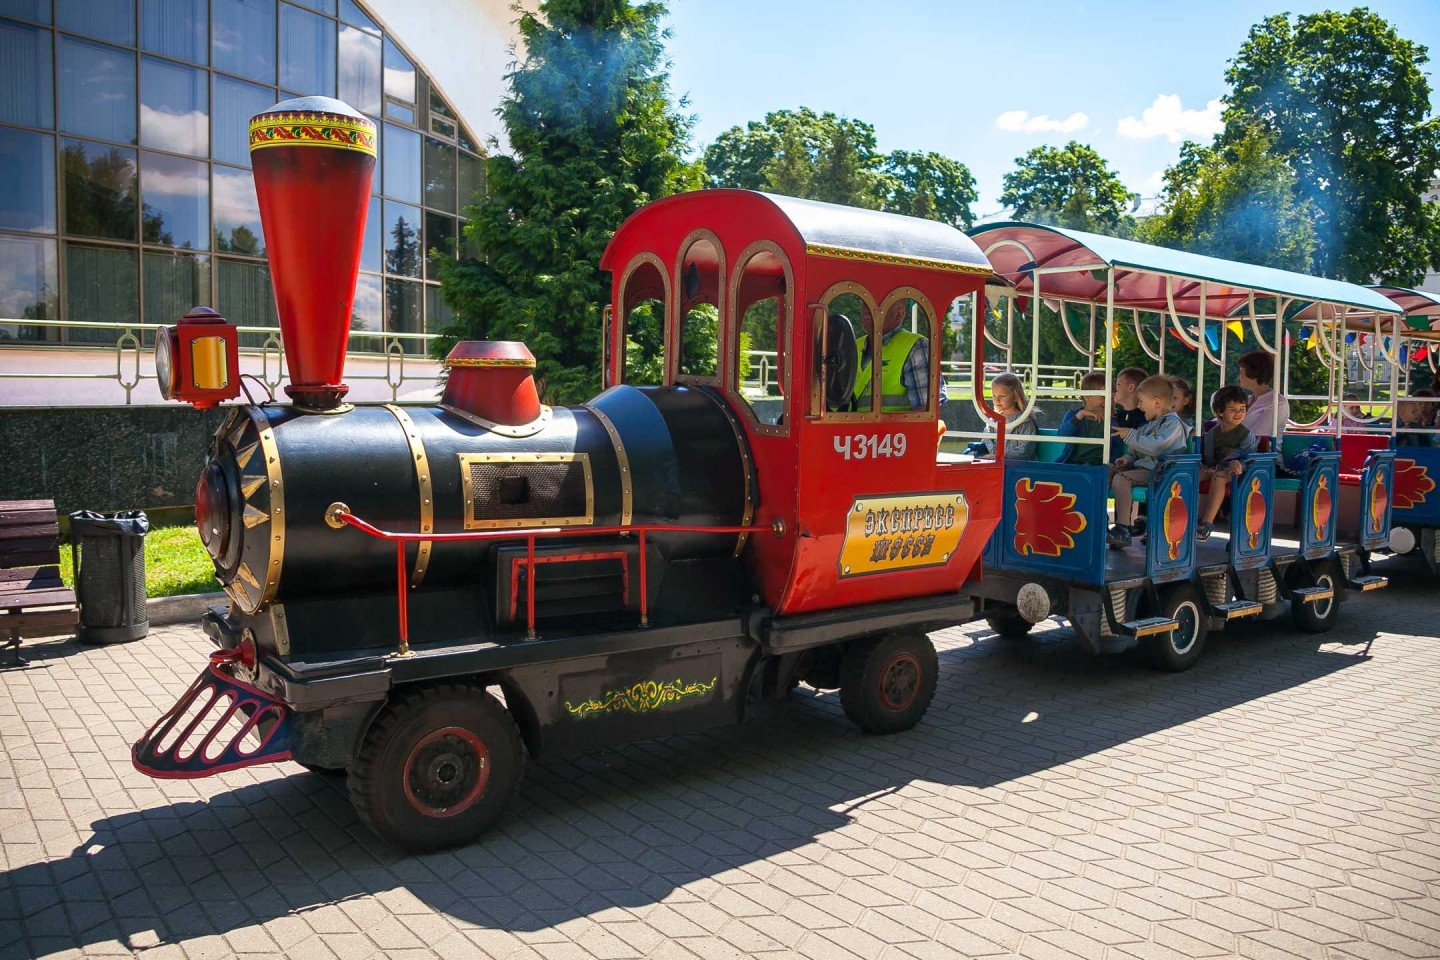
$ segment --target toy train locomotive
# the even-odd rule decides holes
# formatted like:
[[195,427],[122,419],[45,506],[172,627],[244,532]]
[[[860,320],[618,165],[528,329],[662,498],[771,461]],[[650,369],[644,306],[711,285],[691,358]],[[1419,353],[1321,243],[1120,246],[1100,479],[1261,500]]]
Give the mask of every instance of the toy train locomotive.
[[[921,409],[889,410],[879,390],[856,402],[857,368],[884,366],[879,336],[857,342],[851,321],[823,305],[846,294],[869,315],[926,315],[980,288],[991,268],[969,237],[938,223],[733,190],[674,197],[643,208],[619,229],[601,263],[615,278],[607,323],[606,391],[580,407],[548,407],[539,402],[530,352],[517,343],[459,343],[448,358],[444,398],[437,406],[350,407],[341,374],[374,157],[374,124],[336,100],[309,98],[284,102],[251,120],[249,144],[289,365],[291,402],[236,405],[216,434],[196,491],[197,524],[231,604],[203,618],[218,651],[185,695],[132,749],[135,766],[153,777],[192,777],[287,758],[314,768],[345,769],[357,811],[382,837],[413,851],[464,843],[493,823],[518,786],[526,753],[537,758],[736,722],[754,702],[781,697],[798,681],[838,691],[846,715],[868,732],[904,731],[921,718],[934,694],[938,661],[925,629],[970,620],[975,607],[964,590],[998,521],[1002,465],[937,455],[939,352]],[[208,406],[239,396],[235,328],[201,308],[162,335],[156,364],[166,396]],[[626,325],[645,308],[664,318],[667,348],[662,385],[627,384]],[[758,335],[772,348],[765,389],[749,386],[740,344]],[[679,345],[703,338],[704,363]]]

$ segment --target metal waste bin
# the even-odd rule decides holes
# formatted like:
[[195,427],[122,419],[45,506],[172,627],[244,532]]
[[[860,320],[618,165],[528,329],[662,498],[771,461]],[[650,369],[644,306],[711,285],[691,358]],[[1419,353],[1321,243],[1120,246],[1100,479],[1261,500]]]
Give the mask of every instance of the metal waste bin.
[[144,511],[126,511],[110,514],[87,511],[78,511],[70,514],[77,598],[80,610],[77,637],[82,643],[109,644],[128,642],[142,638],[148,634],[148,615],[146,601],[144,539],[150,526]]

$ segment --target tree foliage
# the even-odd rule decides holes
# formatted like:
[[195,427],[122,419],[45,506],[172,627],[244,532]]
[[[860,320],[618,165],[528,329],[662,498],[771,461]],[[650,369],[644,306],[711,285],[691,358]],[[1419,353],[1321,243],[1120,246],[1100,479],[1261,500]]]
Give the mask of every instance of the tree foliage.
[[1430,88],[1423,69],[1429,58],[1425,47],[1402,38],[1386,20],[1362,7],[1346,12],[1327,11],[1293,18],[1280,13],[1255,24],[1225,74],[1230,85],[1222,143],[1239,144],[1255,126],[1271,136],[1274,150],[1286,157],[1297,174],[1296,198],[1310,203],[1316,224],[1315,270],[1324,275],[1364,283],[1382,278],[1409,285],[1419,282],[1429,266],[1440,267],[1440,208],[1421,199],[1440,164],[1440,119],[1430,117]]
[[1063,147],[1039,146],[1016,160],[1016,169],[1003,177],[1000,202],[1013,209],[1015,218],[1105,234],[1126,235],[1134,228],[1127,209],[1133,197],[1104,159],[1090,146],[1071,141]]
[[443,301],[457,314],[438,346],[443,350],[462,338],[523,339],[535,355],[543,396],[554,402],[582,399],[598,389],[602,311],[609,298],[609,284],[597,264],[616,227],[631,213],[650,200],[699,185],[699,168],[682,160],[692,121],[671,109],[663,50],[663,3],[620,0],[545,0],[536,12],[521,12],[518,22],[525,58],[506,76],[511,88],[499,111],[514,156],[495,155],[484,161],[488,191],[467,208],[466,235],[478,252],[478,259],[440,262]]
[[703,153],[708,186],[751,189],[933,219],[968,228],[973,222],[972,205],[977,197],[974,179],[965,164],[932,152],[895,151],[885,156],[877,151],[874,127],[862,121],[804,108],[768,113],[764,119],[726,130]]

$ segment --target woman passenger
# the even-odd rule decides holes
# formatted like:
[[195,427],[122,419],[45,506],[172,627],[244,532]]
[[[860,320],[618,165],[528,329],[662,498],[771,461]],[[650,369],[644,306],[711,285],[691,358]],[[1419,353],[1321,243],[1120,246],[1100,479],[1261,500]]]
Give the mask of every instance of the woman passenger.
[[1273,390],[1275,359],[1273,355],[1263,350],[1255,350],[1242,354],[1239,359],[1239,385],[1251,393],[1249,408],[1243,423],[1250,433],[1258,438],[1271,438],[1283,434],[1288,424],[1290,413],[1288,401]]
[[[1037,435],[1038,409],[1022,420],[1017,419],[1023,414],[1027,403],[1023,385],[1017,376],[1011,373],[1001,373],[991,381],[991,402],[996,412],[1006,419],[1005,458],[1019,460],[1032,460],[1036,458],[1036,441],[1027,438]],[[981,441],[984,456],[994,456],[995,440]],[[988,422],[985,429],[987,433],[995,432],[994,422]]]

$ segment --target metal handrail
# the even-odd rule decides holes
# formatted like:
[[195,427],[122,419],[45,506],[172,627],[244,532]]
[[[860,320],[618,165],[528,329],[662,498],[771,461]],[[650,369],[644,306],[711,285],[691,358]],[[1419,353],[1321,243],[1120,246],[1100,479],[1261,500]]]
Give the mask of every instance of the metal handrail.
[[536,537],[583,536],[638,534],[640,619],[642,626],[648,626],[648,602],[646,540],[649,533],[749,534],[770,531],[782,536],[785,528],[778,520],[775,525],[691,525],[635,524],[603,527],[573,528],[549,527],[524,530],[490,530],[447,533],[400,533],[382,530],[359,518],[337,503],[326,511],[326,521],[350,526],[371,537],[397,543],[398,606],[400,638],[398,656],[410,656],[408,624],[408,578],[405,545],[412,542],[454,542],[525,537],[527,549],[526,564],[527,598],[527,639],[536,639],[534,586],[535,544]]

